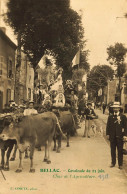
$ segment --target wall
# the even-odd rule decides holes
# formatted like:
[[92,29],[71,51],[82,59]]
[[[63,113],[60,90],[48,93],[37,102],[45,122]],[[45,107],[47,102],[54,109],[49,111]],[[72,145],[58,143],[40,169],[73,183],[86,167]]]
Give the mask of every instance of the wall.
[[[0,30],[0,70],[2,70],[2,75],[0,75],[0,91],[3,92],[2,108],[1,106],[0,109],[4,108],[4,105],[10,100],[14,100],[14,95],[15,77],[15,54],[16,44],[15,46],[4,33]],[[9,63],[12,63],[12,68],[11,75],[9,72],[9,68],[8,70]],[[10,90],[10,96],[8,100],[7,98],[7,92],[9,88]],[[10,75],[10,77],[8,76]]]
[[30,64],[30,63],[26,55],[22,51],[21,54],[21,66],[19,68],[19,75],[17,72],[16,77],[17,78],[18,75],[19,77],[20,78],[16,80],[19,80],[19,82],[20,83],[16,84],[16,88],[15,97],[16,103],[21,104],[23,99],[25,101],[33,100],[34,81],[34,71]]

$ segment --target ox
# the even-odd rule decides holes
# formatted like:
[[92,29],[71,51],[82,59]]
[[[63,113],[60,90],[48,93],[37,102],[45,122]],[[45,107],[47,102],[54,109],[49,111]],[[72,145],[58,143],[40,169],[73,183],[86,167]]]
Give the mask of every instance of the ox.
[[[9,170],[9,161],[10,155],[14,145],[16,144],[16,140],[10,139],[3,141],[1,138],[0,142],[1,156],[1,160],[0,169],[3,169],[7,171]],[[12,121],[12,116],[10,115],[2,117],[0,119],[0,133],[2,133],[2,132],[4,128],[4,127],[8,127],[9,125]],[[6,163],[5,160],[5,153],[7,150],[6,157]],[[13,155],[14,159],[15,157],[15,152]]]
[[[69,143],[69,139],[70,135],[74,135],[76,131],[76,127],[74,119],[72,113],[69,111],[59,111],[59,117],[58,115],[60,125],[63,132],[64,133],[67,135],[67,145],[65,146],[69,147],[70,146]],[[62,136],[60,132],[56,132],[58,133],[53,137],[54,142],[54,146],[53,150],[56,151],[56,138],[58,141],[58,145],[57,150],[58,154],[60,152],[61,142]]]
[[53,138],[56,128],[59,127],[59,129],[61,132],[62,133],[58,120],[55,114],[51,112],[45,112],[45,113],[34,115],[24,117],[21,122],[17,123],[11,123],[9,126],[9,127],[4,128],[4,129],[0,136],[0,139],[5,140],[11,139],[15,139],[17,141],[17,145],[19,150],[19,158],[20,160],[18,170],[17,168],[16,172],[21,172],[22,170],[22,154],[29,146],[30,152],[30,172],[35,172],[35,170],[33,167],[33,158],[35,145],[41,146],[44,145],[45,147],[45,152],[44,161],[48,163],[48,164],[51,163],[50,159],[50,155],[49,151],[50,151],[51,142]]

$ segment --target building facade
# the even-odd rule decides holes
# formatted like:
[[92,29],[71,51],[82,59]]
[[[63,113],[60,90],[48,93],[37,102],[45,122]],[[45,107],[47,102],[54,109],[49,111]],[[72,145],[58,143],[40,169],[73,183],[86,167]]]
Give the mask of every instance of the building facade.
[[3,110],[5,104],[9,104],[10,99],[11,100],[14,100],[14,96],[15,80],[15,56],[16,46],[9,38],[6,34],[6,29],[4,28],[0,28],[0,112],[2,112],[2,108]]
[[[29,101],[33,100],[34,81],[34,71],[30,64],[30,63],[28,59],[27,55],[22,52],[21,53],[21,63],[20,67],[16,68],[16,79],[17,81],[18,79],[18,83],[16,80],[15,94],[15,102],[18,104],[22,104],[23,101]],[[17,79],[18,75],[20,77]]]

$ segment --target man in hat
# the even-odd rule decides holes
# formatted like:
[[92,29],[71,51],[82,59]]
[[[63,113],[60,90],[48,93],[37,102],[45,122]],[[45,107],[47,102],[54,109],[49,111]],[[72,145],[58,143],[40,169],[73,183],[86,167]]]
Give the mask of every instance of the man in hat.
[[86,96],[84,94],[79,102],[78,109],[78,113],[81,117],[83,120],[84,116],[86,107]]
[[111,168],[115,166],[116,162],[116,147],[118,151],[118,161],[119,169],[122,169],[123,161],[123,139],[126,139],[127,134],[126,117],[126,116],[119,112],[121,107],[119,102],[113,102],[115,103],[111,106],[113,110],[113,114],[111,115],[109,115],[106,128],[106,134],[108,137],[110,141],[111,153],[111,160],[112,160],[111,164]]
[[23,115],[24,113],[24,116],[35,115],[33,114],[38,114],[37,110],[35,109],[34,108],[34,102],[32,101],[29,102],[29,106],[26,110],[25,108]]
[[77,91],[73,90],[71,92],[71,99],[70,97],[71,103],[71,107],[70,111],[71,111],[74,117],[75,122],[76,126],[77,129],[81,127],[79,126],[80,122],[78,116],[78,98],[76,94],[76,92]]
[[92,126],[92,121],[93,119],[96,115],[93,109],[92,108],[92,103],[90,102],[87,103],[87,108],[85,110],[85,114],[86,118],[85,123],[85,128],[83,137],[87,137],[90,138],[90,134],[89,134],[91,126]]

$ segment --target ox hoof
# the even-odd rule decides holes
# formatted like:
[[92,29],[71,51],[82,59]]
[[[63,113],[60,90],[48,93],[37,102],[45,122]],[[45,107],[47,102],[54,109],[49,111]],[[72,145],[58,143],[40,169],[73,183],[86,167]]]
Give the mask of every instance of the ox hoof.
[[4,168],[4,166],[0,166],[0,170],[3,170]]
[[47,162],[47,160],[48,159],[44,158],[43,162]]
[[53,151],[56,151],[56,148],[53,148]]
[[22,172],[22,169],[18,169],[14,172],[18,173]]
[[9,171],[9,167],[4,167],[4,171]]
[[35,169],[29,169],[31,170],[28,172],[33,173],[35,172]]
[[57,153],[60,153],[60,149],[57,149]]
[[47,164],[50,164],[52,162],[49,160],[47,160]]
[[66,147],[70,147],[69,143],[68,145],[67,143]]
[[9,166],[5,165],[4,167],[4,171],[9,171]]
[[10,160],[10,161],[14,161],[15,159],[13,156]]

